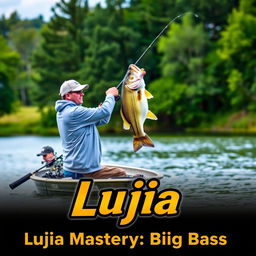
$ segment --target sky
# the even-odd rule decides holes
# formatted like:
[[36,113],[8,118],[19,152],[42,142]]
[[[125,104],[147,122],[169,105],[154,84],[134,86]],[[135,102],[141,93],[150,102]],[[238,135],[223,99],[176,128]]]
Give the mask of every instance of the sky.
[[[5,17],[9,17],[9,16],[12,12],[16,10],[22,19],[27,18],[29,19],[38,17],[41,13],[44,17],[44,21],[48,21],[52,15],[51,8],[54,4],[60,0],[0,0],[0,16],[5,15]],[[98,2],[104,3],[104,0],[89,0],[89,5],[91,6],[95,6]]]

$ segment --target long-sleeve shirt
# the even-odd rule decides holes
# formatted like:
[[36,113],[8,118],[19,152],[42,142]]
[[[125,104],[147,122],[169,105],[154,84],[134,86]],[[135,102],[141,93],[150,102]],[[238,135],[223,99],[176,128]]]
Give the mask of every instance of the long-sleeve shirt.
[[96,108],[87,108],[68,100],[58,100],[56,103],[55,108],[57,112],[57,123],[60,136],[62,143],[64,160],[63,165],[63,169],[66,171],[81,173],[88,173],[96,171],[102,168],[100,165],[102,152],[101,147],[100,137],[96,126],[105,124],[109,122],[115,103],[114,95],[107,95],[103,104]]

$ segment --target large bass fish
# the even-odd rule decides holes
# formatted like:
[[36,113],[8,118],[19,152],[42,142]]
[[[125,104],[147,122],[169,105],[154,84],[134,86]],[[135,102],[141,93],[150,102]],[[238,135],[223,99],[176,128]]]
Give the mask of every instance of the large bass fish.
[[143,78],[146,73],[144,70],[139,68],[135,65],[131,64],[128,69],[127,73],[124,79],[122,86],[122,92],[121,94],[122,104],[120,113],[123,120],[123,127],[126,131],[132,128],[134,134],[133,147],[135,152],[139,150],[143,146],[154,147],[154,143],[152,141],[144,131],[143,125],[146,118],[154,120],[157,120],[157,118],[152,112],[148,110],[148,103],[147,99],[153,98],[152,94],[145,89],[145,83]]

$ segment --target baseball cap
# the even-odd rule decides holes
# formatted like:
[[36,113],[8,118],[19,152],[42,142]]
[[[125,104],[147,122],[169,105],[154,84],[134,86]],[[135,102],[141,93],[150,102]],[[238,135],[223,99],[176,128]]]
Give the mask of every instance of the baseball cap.
[[52,147],[48,146],[44,146],[41,150],[41,152],[37,154],[37,156],[41,156],[45,155],[49,153],[54,153],[54,149]]
[[89,85],[88,84],[84,84],[82,85],[78,82],[75,80],[68,80],[64,82],[63,83],[60,88],[60,94],[62,98],[66,93],[74,91],[80,91],[84,89],[88,89],[89,87]]

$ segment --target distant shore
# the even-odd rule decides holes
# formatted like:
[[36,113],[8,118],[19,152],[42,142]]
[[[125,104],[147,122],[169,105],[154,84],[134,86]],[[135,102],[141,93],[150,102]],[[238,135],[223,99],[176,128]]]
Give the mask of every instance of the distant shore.
[[[146,126],[150,123],[145,124],[145,130],[155,134],[161,133],[162,134],[175,134],[179,133],[186,134],[220,134],[224,135],[243,134],[256,134],[256,113],[241,111],[236,113],[224,114],[216,117],[214,123],[208,124],[201,124],[197,127],[189,128],[185,128],[182,130],[173,130],[172,127],[162,127],[159,125],[154,124],[154,127]],[[40,120],[40,114],[37,109],[38,108],[31,106],[33,107],[20,107],[18,111],[14,113],[0,117],[0,136],[30,135],[51,136],[57,136],[59,135],[57,127],[43,127]],[[113,134],[128,135],[127,131],[123,131],[121,120],[118,116],[113,116],[109,125],[99,127],[101,134]]]

